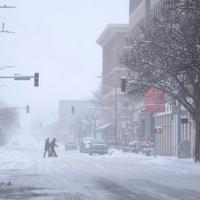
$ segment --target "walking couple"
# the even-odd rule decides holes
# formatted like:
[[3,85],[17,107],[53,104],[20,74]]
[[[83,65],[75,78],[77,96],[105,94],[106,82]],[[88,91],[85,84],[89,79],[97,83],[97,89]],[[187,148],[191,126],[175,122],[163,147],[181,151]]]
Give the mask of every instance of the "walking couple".
[[48,153],[48,157],[57,157],[56,150],[55,152],[55,147],[57,147],[56,140],[56,138],[53,138],[51,141],[50,138],[47,138],[45,141],[45,150],[43,156],[44,159],[47,152]]

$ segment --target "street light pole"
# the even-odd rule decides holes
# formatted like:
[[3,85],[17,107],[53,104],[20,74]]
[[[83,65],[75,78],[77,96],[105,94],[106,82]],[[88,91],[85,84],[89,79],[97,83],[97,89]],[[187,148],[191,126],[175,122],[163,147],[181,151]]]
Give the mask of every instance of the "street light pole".
[[6,68],[13,68],[17,66],[2,66],[4,67],[0,67],[0,70],[2,70]]
[[5,8],[9,9],[10,8],[16,8],[16,6],[10,5],[9,5],[3,4],[5,5],[0,5],[0,8],[6,9]]

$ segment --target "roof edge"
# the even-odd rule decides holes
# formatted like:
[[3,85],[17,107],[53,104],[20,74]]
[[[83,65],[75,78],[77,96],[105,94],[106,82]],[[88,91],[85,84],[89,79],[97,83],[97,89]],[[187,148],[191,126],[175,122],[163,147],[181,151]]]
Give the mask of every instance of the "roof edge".
[[102,47],[106,40],[107,42],[108,38],[111,38],[112,35],[118,32],[127,32],[128,34],[128,29],[129,25],[127,24],[108,24],[103,31],[96,41],[98,45],[99,43],[100,47],[101,45]]

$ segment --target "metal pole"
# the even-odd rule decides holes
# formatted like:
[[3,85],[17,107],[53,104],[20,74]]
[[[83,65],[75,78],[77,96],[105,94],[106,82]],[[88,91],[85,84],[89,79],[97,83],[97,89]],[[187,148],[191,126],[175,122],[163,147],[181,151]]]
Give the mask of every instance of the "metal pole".
[[131,130],[132,134],[131,132],[131,137],[135,139],[137,138],[138,139],[136,135],[133,133],[135,133],[134,128],[134,105],[132,105],[131,119]]
[[0,76],[0,79],[8,79],[21,80],[30,80],[30,79],[35,77],[33,76],[23,76],[19,75],[21,76]]
[[118,99],[117,86],[115,86],[115,144],[117,148],[118,144],[118,115],[117,117],[118,111],[118,105],[117,107]]
[[94,139],[96,140],[97,139],[96,132],[96,119],[97,119],[95,115],[94,120],[93,128],[94,130]]
[[[154,113],[156,112],[153,112],[152,115],[152,129],[153,133],[154,147],[154,155],[155,159],[157,155],[157,151],[156,138],[156,134],[154,130],[155,124]],[[156,117],[155,116],[155,118],[156,118]]]
[[181,105],[179,101],[177,104],[177,156],[180,160],[181,156]]
[[153,137],[154,141],[154,156],[156,159],[157,153],[157,146],[156,141],[157,143],[156,139],[157,141],[157,134],[154,129],[157,124],[155,124],[156,120],[156,107],[157,99],[157,95],[155,91],[155,87],[154,90],[154,112],[152,114],[152,120],[153,128],[152,126],[153,130],[153,134],[154,138]]
[[148,35],[150,31],[150,11],[151,6],[150,2],[151,4],[150,0],[145,0],[145,22],[146,34]]

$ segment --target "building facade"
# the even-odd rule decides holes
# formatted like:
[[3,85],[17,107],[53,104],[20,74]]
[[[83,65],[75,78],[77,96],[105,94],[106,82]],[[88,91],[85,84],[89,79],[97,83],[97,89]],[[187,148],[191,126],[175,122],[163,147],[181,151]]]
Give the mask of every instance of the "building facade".
[[[156,154],[167,156],[190,157],[193,155],[194,143],[194,123],[186,110],[182,107],[180,107],[180,111],[177,110],[178,105],[171,105],[167,102],[165,105],[165,112],[161,112],[153,113],[145,111],[145,97],[143,96],[136,98],[134,96],[125,99],[119,89],[121,81],[120,78],[127,75],[127,70],[120,62],[120,58],[122,51],[130,41],[135,39],[142,31],[141,27],[145,27],[146,31],[150,30],[152,21],[154,16],[162,16],[162,10],[177,3],[177,0],[168,1],[164,0],[129,0],[129,24],[109,24],[104,30],[96,42],[102,47],[102,94],[105,106],[111,107],[110,113],[109,111],[104,111],[102,115],[106,124],[113,124],[113,134],[120,140],[125,132],[129,131],[136,139],[143,140],[153,140]],[[161,132],[155,133],[154,131],[156,127],[161,128]],[[129,111],[123,114],[124,110]]]
[[[102,111],[102,114],[105,124],[111,123],[113,127],[112,131],[113,139],[115,141],[120,139],[124,125],[120,122],[124,121],[119,117],[124,114],[122,114],[123,101],[123,97],[120,89],[121,77],[127,75],[127,70],[124,66],[120,61],[120,58],[122,54],[122,51],[125,46],[127,42],[128,34],[128,24],[108,24],[107,26],[97,40],[97,44],[99,44],[102,48],[102,85],[101,83],[103,101],[105,106],[111,107],[111,110]],[[124,133],[127,130],[123,130]]]
[[[156,154],[160,155],[169,156],[186,157],[190,157],[194,155],[194,145],[195,137],[194,124],[190,116],[186,110],[182,106],[178,114],[177,111],[177,105],[170,105],[169,103],[165,103],[166,111],[161,113],[148,113],[144,112],[142,117],[140,119],[144,125],[142,129],[145,133],[139,133],[144,135],[144,137],[153,136]],[[167,3],[166,4],[166,0],[129,0],[129,40],[134,39],[137,35],[141,33],[141,27],[144,26],[147,30],[151,25],[151,21],[154,16],[162,15],[162,9],[177,3],[177,1],[173,0]],[[155,134],[154,131],[154,127],[161,127],[162,130],[161,133]],[[140,110],[141,105],[138,107],[136,106],[136,110]],[[135,112],[136,116],[140,116],[140,113]],[[137,101],[133,104],[137,105]],[[143,101],[143,106],[145,106],[144,103]]]
[[62,134],[66,136],[65,137],[66,139],[71,137],[76,139],[79,141],[84,137],[95,137],[95,132],[98,125],[99,111],[92,102],[88,100],[60,100],[59,105],[59,124],[61,128]]
[[128,25],[122,24],[109,24],[104,30],[97,40],[97,44],[99,44],[102,48],[102,88],[104,93],[106,93],[116,87],[120,88],[120,78],[125,74],[126,70],[126,69],[120,62],[120,58],[122,51],[122,50],[126,43],[127,34],[128,29]]

